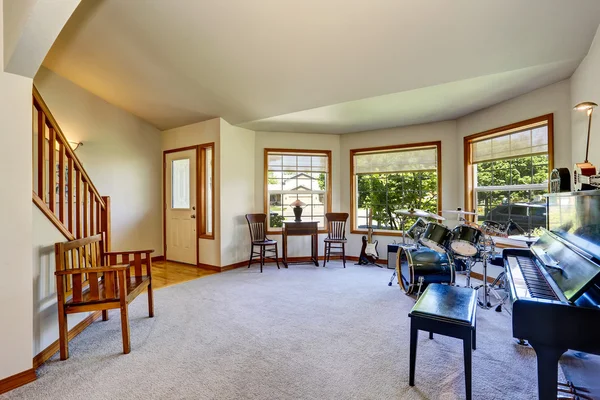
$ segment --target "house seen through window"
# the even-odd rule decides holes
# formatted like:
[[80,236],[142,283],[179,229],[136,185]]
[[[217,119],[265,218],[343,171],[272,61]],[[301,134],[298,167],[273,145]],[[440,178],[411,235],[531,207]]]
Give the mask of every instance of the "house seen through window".
[[329,151],[283,150],[272,150],[266,149],[266,193],[268,201],[267,215],[270,229],[276,230],[282,227],[284,221],[293,221],[295,217],[292,209],[289,205],[298,199],[305,204],[302,215],[302,221],[318,221],[320,229],[324,228],[325,213],[329,211],[330,177],[330,159],[331,155]]

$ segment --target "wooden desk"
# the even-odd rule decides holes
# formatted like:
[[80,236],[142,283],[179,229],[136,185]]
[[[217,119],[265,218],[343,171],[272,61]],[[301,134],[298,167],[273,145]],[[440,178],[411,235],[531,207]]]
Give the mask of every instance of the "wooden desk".
[[308,221],[306,222],[284,222],[283,235],[282,233],[283,245],[283,263],[286,268],[288,266],[287,253],[287,236],[311,236],[311,257],[310,261],[314,263],[317,267],[319,266],[318,257],[318,221]]

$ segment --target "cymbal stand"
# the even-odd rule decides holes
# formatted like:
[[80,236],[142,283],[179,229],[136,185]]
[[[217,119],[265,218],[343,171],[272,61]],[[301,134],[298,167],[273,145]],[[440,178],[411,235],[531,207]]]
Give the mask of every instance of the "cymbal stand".
[[[478,298],[478,305],[484,309],[488,309],[496,307],[496,311],[500,312],[502,305],[508,297],[508,294],[500,296],[493,287],[493,283],[491,286],[487,281],[487,270],[489,254],[487,251],[482,252],[483,257],[483,284],[478,286],[473,289],[478,290],[483,288],[483,300]],[[493,304],[491,302],[491,298],[490,293],[499,301]],[[498,277],[493,281],[497,283]]]

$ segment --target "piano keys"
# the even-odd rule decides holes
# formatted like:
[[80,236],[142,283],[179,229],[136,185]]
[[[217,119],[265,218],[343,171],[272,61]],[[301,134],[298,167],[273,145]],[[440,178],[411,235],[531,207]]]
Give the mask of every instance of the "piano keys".
[[539,400],[557,399],[557,372],[559,357],[569,349],[600,355],[600,234],[600,198],[600,191],[548,195],[548,216],[550,229],[529,249],[504,249],[503,257],[512,308],[513,337],[521,339],[527,339],[536,352]]

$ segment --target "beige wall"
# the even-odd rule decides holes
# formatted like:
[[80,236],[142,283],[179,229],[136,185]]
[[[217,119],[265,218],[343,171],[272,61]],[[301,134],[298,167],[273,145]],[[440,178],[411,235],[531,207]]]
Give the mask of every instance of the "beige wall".
[[214,156],[215,176],[214,188],[215,200],[215,216],[213,229],[214,231],[214,239],[199,238],[199,247],[198,262],[215,266],[221,266],[221,262],[220,211],[220,201],[221,197],[220,190],[221,185],[220,150],[220,118],[216,118],[211,120],[163,131],[161,135],[162,139],[162,150],[169,150],[201,144],[215,142]]
[[[220,119],[220,161],[221,175],[220,204],[221,214],[221,266],[231,265],[248,259],[250,243],[249,233],[245,214],[254,212],[254,197],[257,186],[255,182],[255,159],[253,150],[255,145],[255,132],[246,129],[235,127]],[[261,159],[256,159],[257,164]]]
[[[149,124],[95,96],[65,79],[42,67],[34,79],[36,86],[68,139],[85,143],[76,153],[101,195],[111,196],[112,250],[122,250],[151,248],[155,250],[154,256],[162,255],[162,235],[160,214],[161,194],[159,185],[161,170],[160,132]],[[37,354],[58,339],[58,331],[55,278],[53,274],[55,268],[53,244],[66,240],[42,213],[33,205],[33,311],[33,355]],[[86,317],[87,312],[68,316],[70,329]]]
[[[442,141],[441,157],[442,187],[441,199],[443,208],[455,208],[457,204],[457,197],[459,193],[456,174],[457,165],[463,159],[457,159],[456,126],[455,121],[445,121],[445,122],[417,125],[405,127],[347,134],[342,135],[340,141],[341,156],[340,167],[340,182],[341,210],[346,212],[350,211],[350,149],[357,149],[393,145],[437,141]],[[362,234],[349,234],[346,254],[353,256],[359,256],[362,244]],[[381,258],[387,258],[387,244],[401,241],[400,237],[374,235],[373,239],[379,241],[378,249]]]
[[[457,183],[462,189],[464,186],[463,139],[466,136],[550,113],[554,113],[554,167],[566,167],[571,168],[571,115],[570,80],[564,80],[485,109],[468,115],[457,120],[457,158],[461,160],[457,167],[456,173],[459,178]],[[462,207],[464,203],[464,193],[461,188],[458,204]]]
[[[600,104],[600,27],[593,42],[588,54],[571,78],[571,106],[584,101],[590,101]],[[585,112],[577,111],[579,112],[571,111],[572,123],[572,163],[584,162],[587,137],[587,131],[588,119]],[[594,113],[591,133],[589,157],[589,161],[600,168],[600,109],[596,108]],[[572,170],[572,165],[567,166]]]
[[80,141],[85,144],[75,152],[101,195],[111,197],[111,206],[112,246],[113,250],[125,250],[150,248],[155,250],[153,256],[162,255],[161,216],[161,194],[159,184],[162,168],[160,131],[149,124],[121,109],[114,106],[45,68],[42,67],[34,79],[35,84],[68,140]]
[[[31,198],[32,178],[31,155],[32,141],[31,137],[32,115],[31,101],[32,79],[0,71],[0,112],[1,134],[0,159],[3,165],[0,169],[0,178],[3,194],[0,198],[0,219],[2,226],[0,233],[0,310],[0,380],[32,368],[32,323],[33,319],[32,258],[31,248],[32,238],[32,217]],[[0,65],[4,65],[3,58],[4,31],[2,9],[4,4],[0,1]]]
[[[256,161],[254,170],[255,190],[254,194],[255,202],[254,212],[265,212],[264,207],[264,148],[323,150],[332,150],[332,156],[332,211],[342,212],[346,210],[340,208],[340,135],[272,132],[258,132],[256,134],[256,141],[254,149],[254,157]],[[288,240],[288,256],[293,257],[310,256],[310,237],[293,237]],[[326,235],[319,235],[319,255],[323,255],[322,242]],[[281,257],[281,235],[270,235],[273,239],[278,240],[279,251]]]
[[[35,205],[31,204],[33,219],[33,281],[33,353],[35,356],[59,338],[56,297],[55,260],[54,243],[67,240],[62,234]],[[87,317],[91,313],[68,314],[68,325],[70,329]]]

